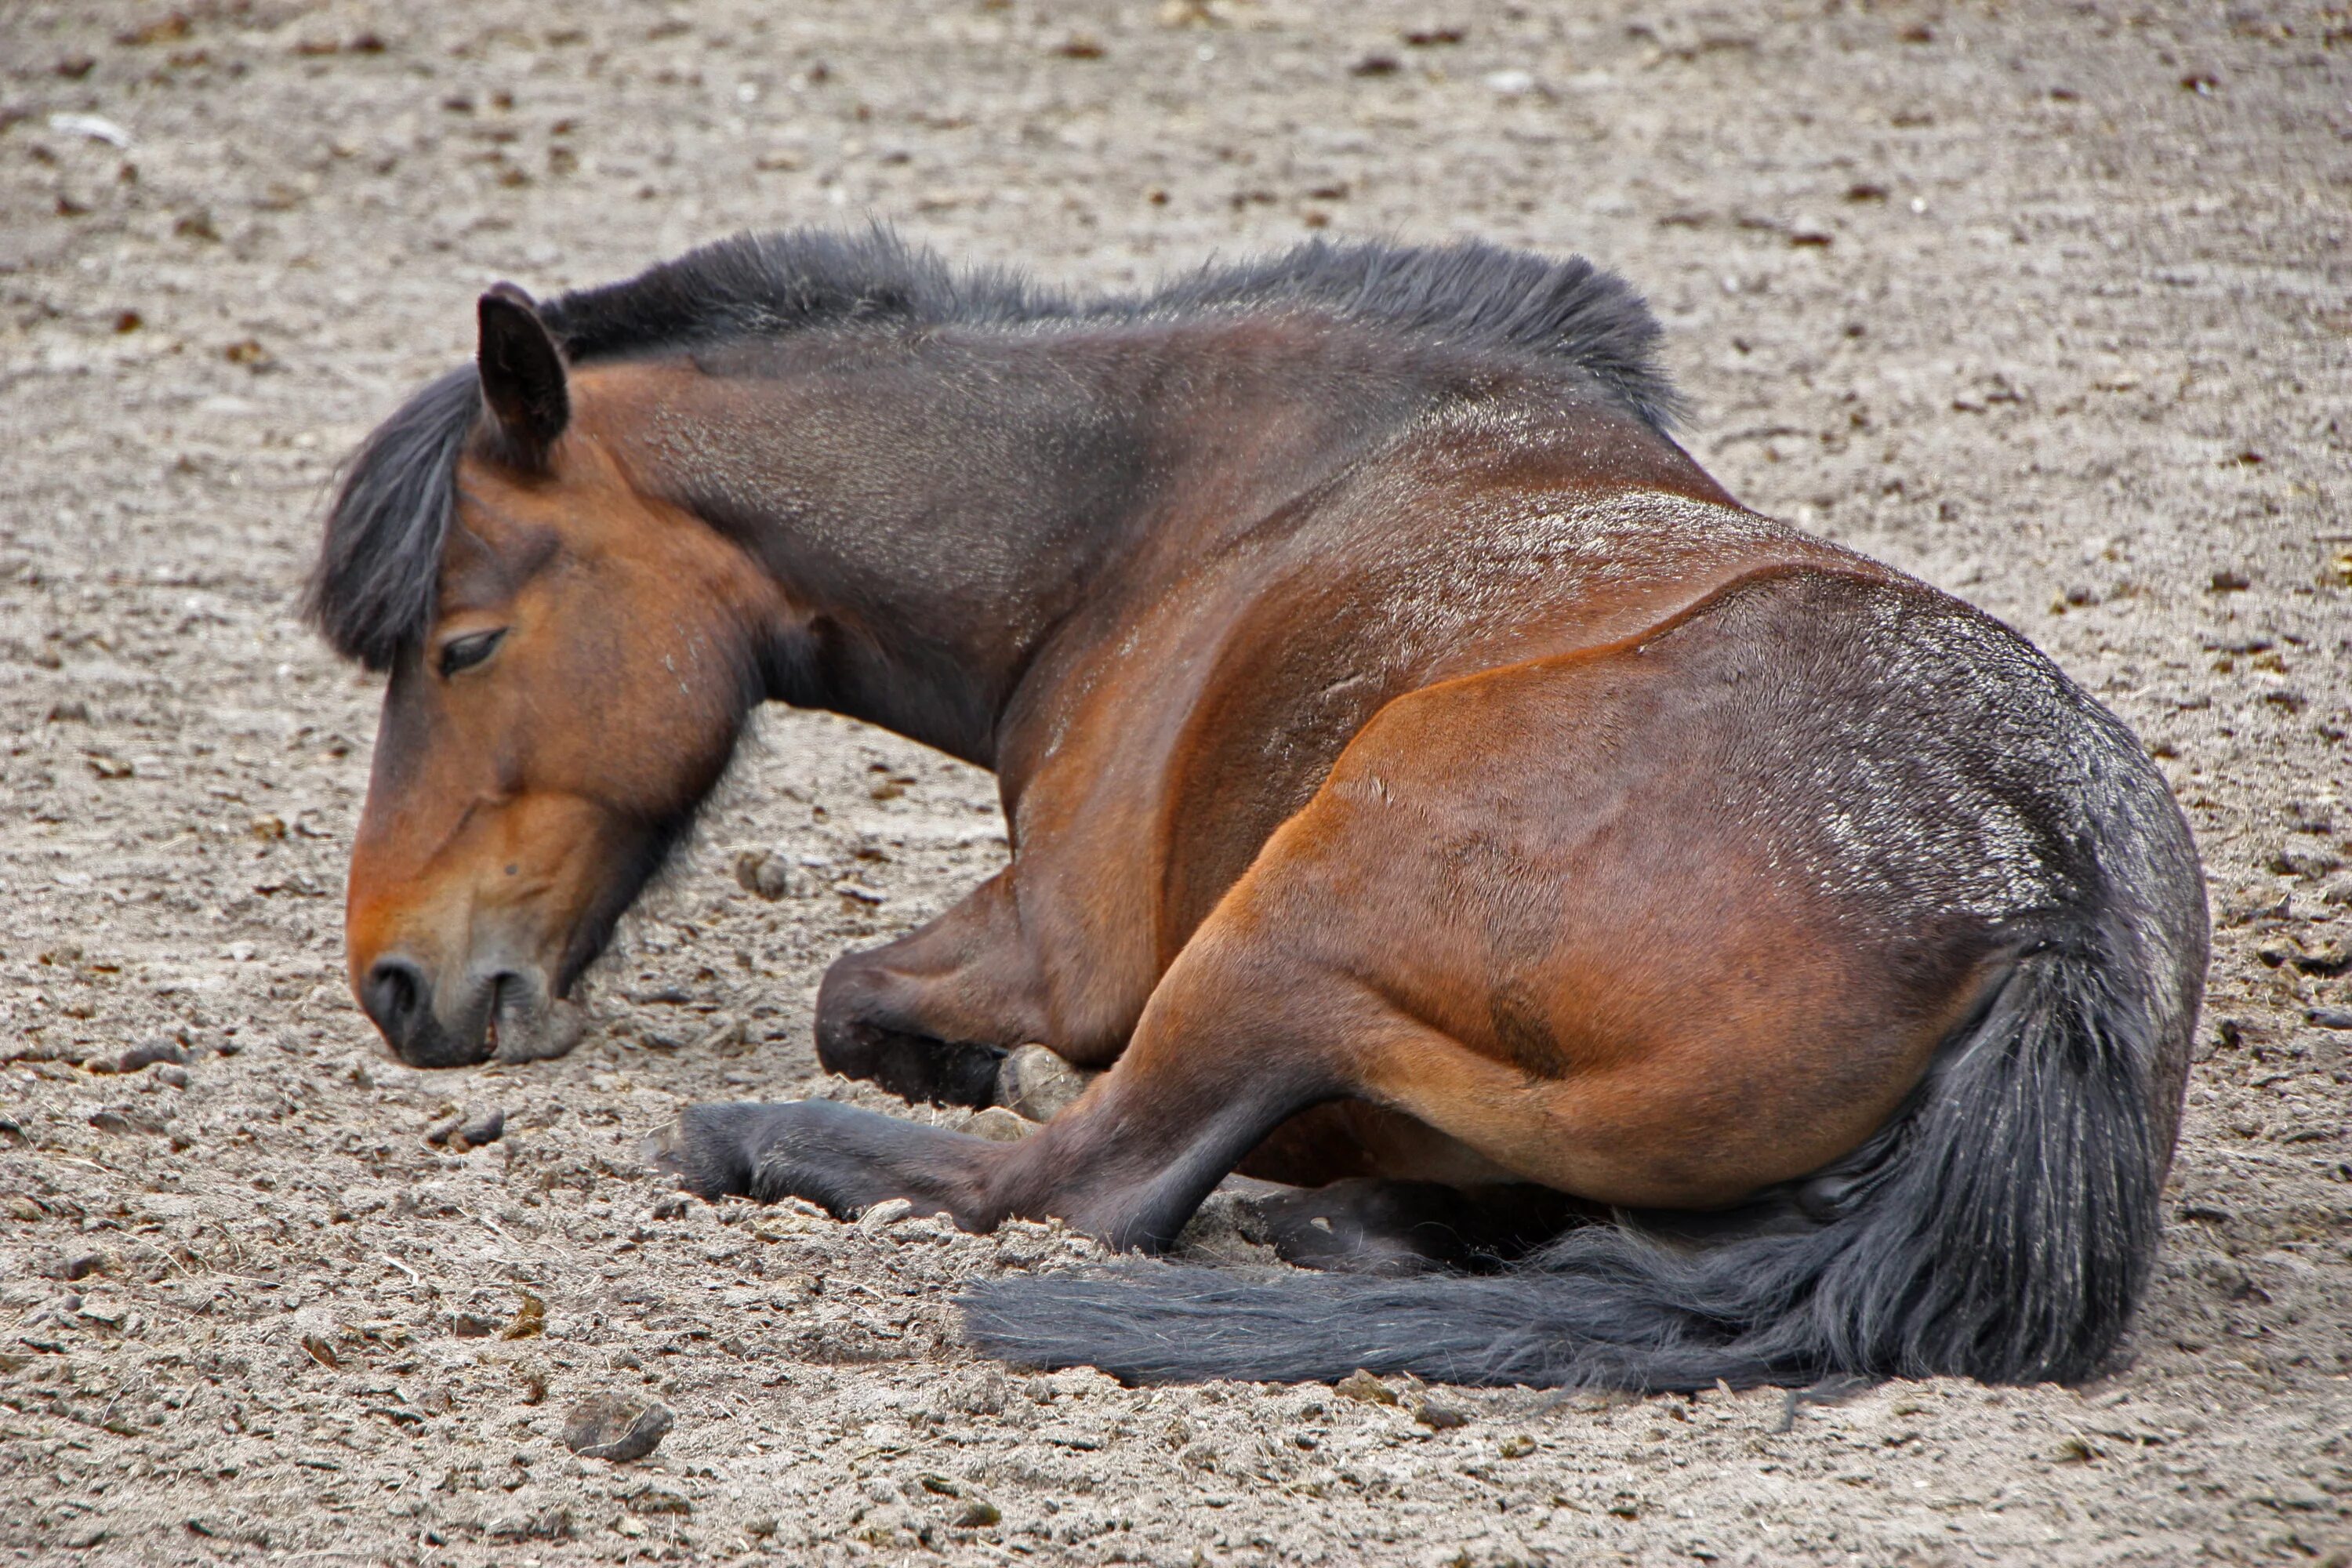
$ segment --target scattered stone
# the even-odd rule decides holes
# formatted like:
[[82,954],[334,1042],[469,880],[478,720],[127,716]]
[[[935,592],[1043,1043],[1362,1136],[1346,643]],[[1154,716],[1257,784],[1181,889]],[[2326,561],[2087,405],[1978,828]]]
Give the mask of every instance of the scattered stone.
[[780,1527],[779,1522],[775,1516],[763,1514],[753,1517],[744,1522],[742,1529],[747,1535],[762,1540],[776,1534]]
[[131,144],[131,134],[119,124],[106,118],[93,114],[70,112],[58,112],[49,115],[47,121],[49,130],[59,134],[76,136],[104,142],[118,149],[128,149]]
[[2094,1463],[2105,1457],[2105,1450],[2086,1437],[2074,1434],[2061,1440],[2054,1455],[2055,1462],[2062,1464],[2087,1464]]
[[446,1147],[455,1152],[464,1153],[472,1148],[495,1142],[504,1134],[505,1112],[499,1107],[476,1104],[460,1110],[447,1110],[428,1127],[423,1137],[428,1144]]
[[1335,1394],[1366,1404],[1391,1406],[1400,1405],[1399,1394],[1386,1384],[1367,1370],[1360,1368],[1333,1385]]
[[110,1261],[104,1253],[97,1251],[76,1251],[64,1256],[49,1272],[51,1277],[69,1281],[83,1279],[92,1275],[110,1272]]
[[534,1513],[520,1513],[505,1516],[492,1521],[485,1529],[490,1539],[507,1541],[534,1540],[561,1541],[571,1539],[573,1531],[572,1516],[567,1509],[557,1506]]
[[487,1338],[501,1330],[499,1320],[488,1315],[471,1312],[460,1312],[452,1315],[451,1331],[455,1337],[463,1339]]
[[156,1067],[152,1075],[155,1079],[175,1089],[186,1089],[190,1081],[190,1076],[184,1068],[177,1065],[166,1063]]
[[105,1075],[135,1073],[158,1063],[178,1066],[185,1064],[190,1057],[181,1042],[167,1037],[158,1037],[137,1044],[119,1053],[89,1058],[83,1064],[87,1071]]
[[1439,1431],[1454,1429],[1467,1425],[1471,1418],[1469,1415],[1456,1407],[1424,1399],[1416,1403],[1413,1410],[1414,1417],[1419,1424]]
[[1002,1518],[1001,1510],[995,1504],[981,1500],[971,1500],[959,1514],[955,1521],[956,1525],[962,1528],[987,1528],[1000,1524]]
[[866,1207],[856,1222],[859,1229],[871,1232],[885,1229],[910,1216],[914,1206],[908,1198],[895,1197],[883,1200]]
[[1034,1122],[1046,1122],[1076,1100],[1098,1074],[1080,1069],[1042,1044],[1023,1045],[1008,1054],[999,1068],[995,1094],[996,1103]]
[[543,1333],[545,1325],[545,1304],[541,1299],[526,1291],[521,1294],[521,1303],[514,1317],[499,1332],[499,1338],[510,1341],[536,1337]]
[[561,1437],[567,1448],[583,1458],[603,1459],[617,1463],[632,1462],[650,1455],[674,1425],[674,1415],[661,1404],[642,1404],[623,1396],[600,1394],[581,1401],[568,1413]]
[[692,1502],[684,1496],[646,1482],[624,1496],[624,1506],[632,1512],[641,1515],[689,1515],[694,1511]]
[[738,1056],[742,1054],[746,1040],[746,1029],[741,1020],[727,1016],[719,1016],[706,1031],[694,1041],[693,1049],[698,1053],[724,1056]]
[[2308,1022],[2320,1028],[2333,1030],[2352,1030],[2352,1008],[2315,1007],[2307,1010],[2305,1016]]
[[1522,1434],[1514,1434],[1504,1438],[1498,1446],[1497,1451],[1500,1458],[1509,1459],[1523,1458],[1536,1451],[1537,1443],[1531,1436]]
[[2251,587],[2251,578],[2245,572],[2222,568],[2212,573],[2210,579],[2210,592],[2223,593],[2245,591]]
[[82,1066],[88,1058],[78,1046],[27,1039],[0,1048],[0,1064],[26,1063],[58,1063],[70,1066]]
[[134,1133],[160,1133],[165,1130],[159,1120],[126,1110],[108,1108],[93,1113],[87,1118],[89,1124],[98,1131],[117,1135]]
[[782,856],[765,850],[746,850],[738,854],[733,872],[739,886],[765,901],[774,902],[794,891],[795,879],[789,861]]

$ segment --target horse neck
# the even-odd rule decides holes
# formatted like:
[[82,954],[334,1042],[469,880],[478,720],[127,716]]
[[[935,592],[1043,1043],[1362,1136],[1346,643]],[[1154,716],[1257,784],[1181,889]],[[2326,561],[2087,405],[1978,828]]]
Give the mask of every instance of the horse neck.
[[[994,766],[1003,716],[1040,649],[1078,605],[1160,563],[1177,570],[1224,529],[1266,514],[1430,391],[1381,348],[1307,321],[1232,321],[1079,329],[1028,336],[948,335],[864,344],[770,344],[731,359],[711,353],[663,377],[635,444],[645,483],[740,542],[774,578],[796,622],[770,652],[770,696],[877,722],[982,766]],[[1349,399],[1307,396],[1315,384],[1344,369]]]

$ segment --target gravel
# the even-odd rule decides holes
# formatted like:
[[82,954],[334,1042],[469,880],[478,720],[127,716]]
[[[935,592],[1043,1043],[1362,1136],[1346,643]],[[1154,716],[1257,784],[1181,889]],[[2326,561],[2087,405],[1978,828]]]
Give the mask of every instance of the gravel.
[[[2352,1068],[2347,1057],[2352,587],[2350,31],[2340,7],[1591,5],[893,3],[259,0],[249,5],[25,0],[0,16],[0,1563],[2328,1563],[2352,1555]],[[1387,1385],[1393,1405],[1311,1387],[1129,1390],[1084,1370],[1035,1378],[976,1360],[957,1342],[952,1294],[968,1280],[1100,1257],[1051,1225],[971,1238],[923,1217],[844,1226],[805,1208],[678,1201],[639,1162],[639,1141],[697,1099],[883,1098],[816,1072],[809,1013],[823,964],[942,910],[1007,853],[986,777],[839,719],[778,712],[763,722],[694,846],[596,975],[593,1028],[567,1058],[428,1077],[387,1061],[345,990],[337,895],[366,776],[378,688],[320,649],[291,613],[333,464],[411,388],[470,352],[474,295],[499,277],[541,293],[608,279],[738,227],[877,216],[961,257],[1100,288],[1317,234],[1486,238],[1587,253],[1636,279],[1662,315],[1696,456],[1742,498],[1959,592],[2022,628],[2142,733],[2183,798],[2209,863],[2218,948],[2157,1276],[2126,1367],[2080,1390],[1903,1383],[1798,1402],[1771,1392],[1638,1400]],[[563,1413],[597,1395],[673,1413],[658,1448],[624,1465],[566,1447]],[[1267,1260],[1218,1209],[1191,1245],[1227,1268]],[[495,1142],[465,1131],[471,1105],[504,1112]]]

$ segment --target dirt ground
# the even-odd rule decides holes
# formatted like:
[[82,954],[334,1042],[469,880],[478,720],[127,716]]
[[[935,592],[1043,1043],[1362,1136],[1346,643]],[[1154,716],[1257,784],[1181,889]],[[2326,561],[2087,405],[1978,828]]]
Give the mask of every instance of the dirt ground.
[[[11,2],[0,21],[0,1559],[22,1563],[772,1561],[1276,1563],[2352,1563],[2352,16],[2341,5],[1755,5],[898,3],[879,0],[117,4]],[[2023,629],[2141,731],[2187,804],[2209,865],[2218,942],[2158,1278],[2123,1371],[2084,1389],[1899,1384],[1794,1410],[1778,1393],[1623,1400],[1390,1386],[1391,1405],[1311,1386],[1128,1391],[1096,1374],[1011,1375],[959,1348],[948,1300],[958,1281],[1089,1255],[1086,1243],[1034,1225],[992,1237],[666,1201],[633,1150],[686,1100],[819,1091],[808,1033],[822,965],[939,910],[1005,853],[987,777],[844,721],[778,712],[764,723],[689,859],[632,922],[598,983],[598,1027],[568,1060],[428,1077],[391,1064],[345,994],[338,897],[373,735],[376,683],[334,664],[289,613],[334,462],[413,385],[470,352],[473,295],[500,277],[541,291],[607,279],[732,229],[872,216],[957,255],[1104,287],[1322,231],[1436,238],[1458,233],[1593,256],[1649,292],[1696,410],[1689,444],[1737,493],[1969,596]],[[659,1399],[676,1428],[639,1463],[576,1458],[559,1440],[565,1411],[595,1394]],[[448,1106],[502,1109],[505,1137],[462,1153],[423,1138]],[[780,856],[792,885],[772,903],[736,884],[742,849]],[[1198,1253],[1247,1255],[1209,1226]]]

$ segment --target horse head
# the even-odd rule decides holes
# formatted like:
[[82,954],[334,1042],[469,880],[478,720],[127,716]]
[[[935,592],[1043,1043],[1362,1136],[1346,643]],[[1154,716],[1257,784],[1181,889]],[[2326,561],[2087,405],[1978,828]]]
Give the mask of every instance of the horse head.
[[744,552],[690,513],[640,487],[620,415],[648,396],[646,367],[573,369],[530,298],[504,284],[481,298],[477,365],[429,388],[370,439],[344,480],[312,591],[312,614],[338,646],[390,674],[346,895],[348,972],[358,1001],[399,1058],[420,1068],[561,1055],[585,1026],[579,982],[725,770],[745,716],[761,696],[760,664],[774,589]]

